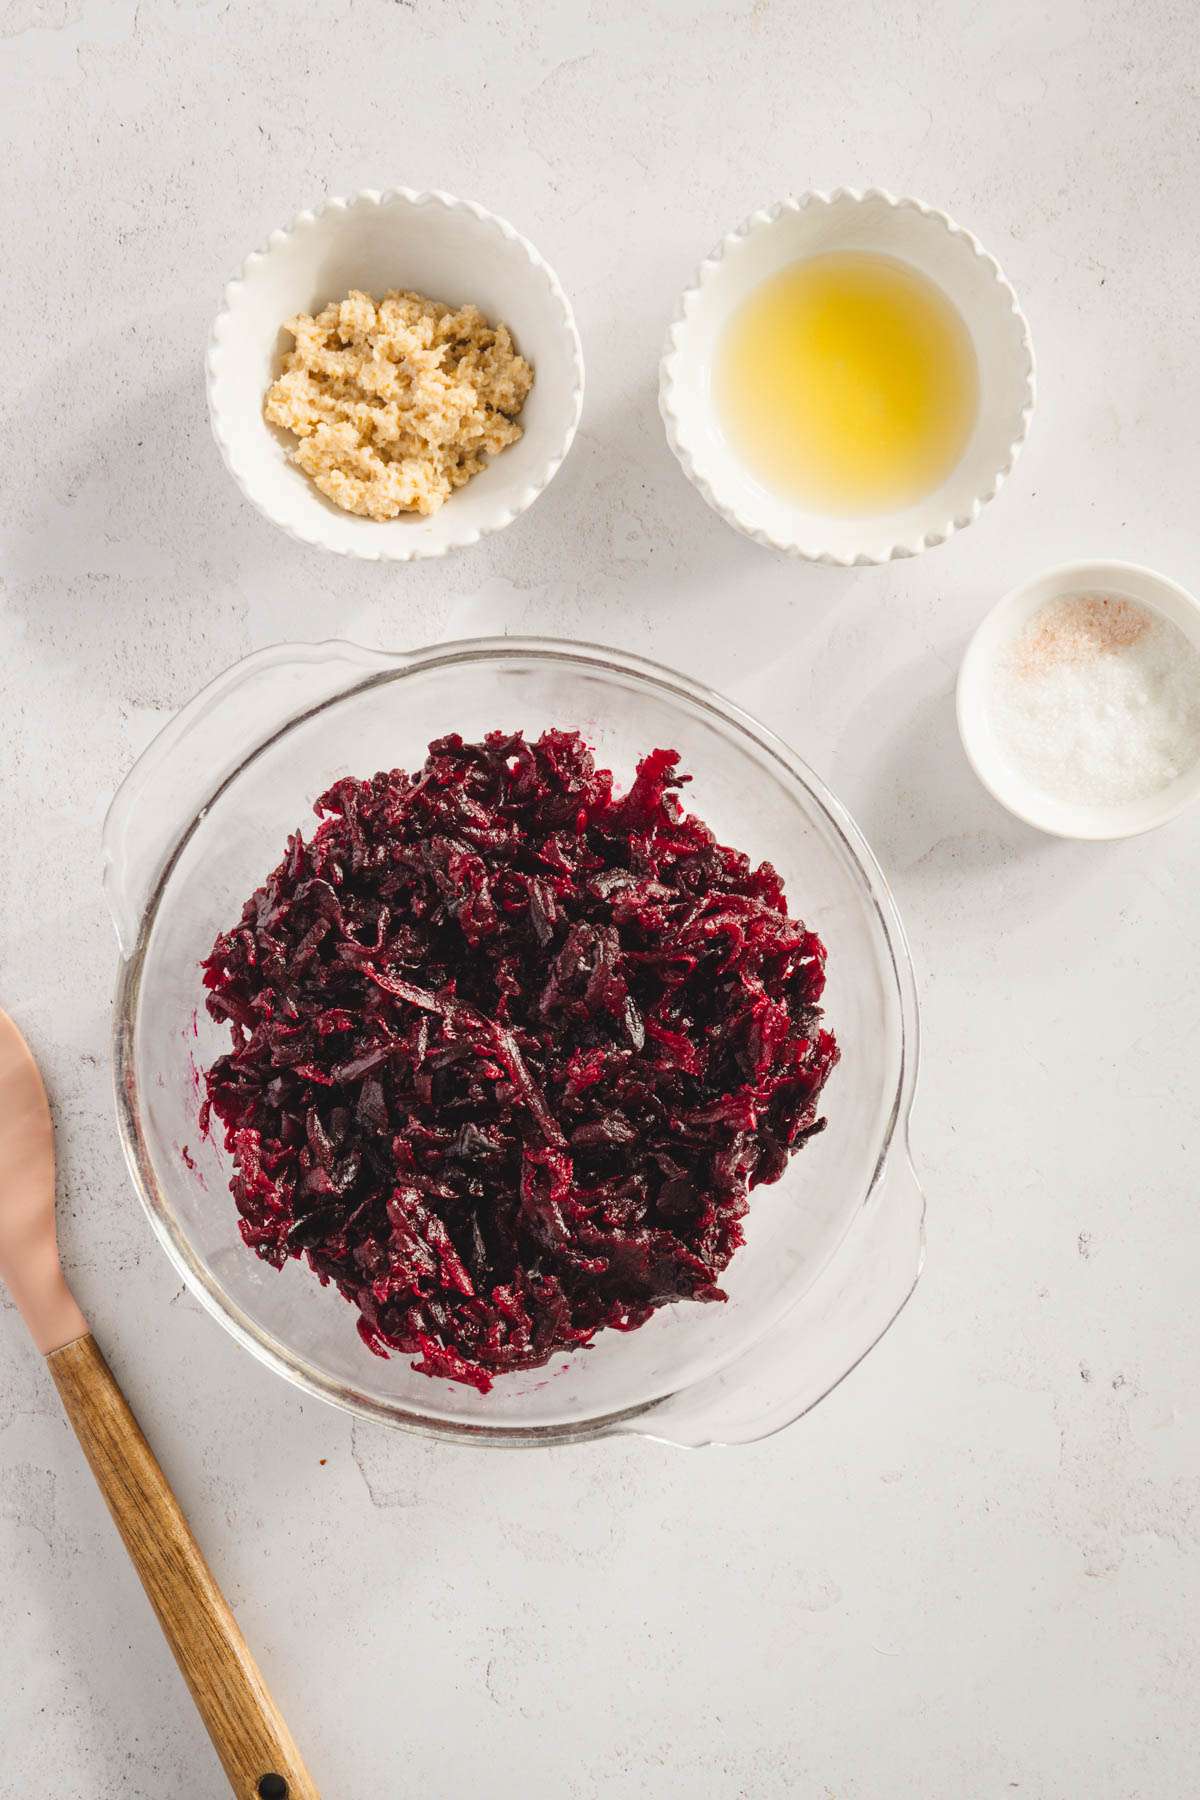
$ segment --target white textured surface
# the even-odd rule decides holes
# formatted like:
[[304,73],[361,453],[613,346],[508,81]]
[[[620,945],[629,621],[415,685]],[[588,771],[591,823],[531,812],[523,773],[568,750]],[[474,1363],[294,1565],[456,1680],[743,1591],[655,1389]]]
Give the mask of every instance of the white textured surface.
[[[2,0],[3,252],[10,300],[3,386],[0,827],[0,992],[42,1057],[58,1111],[65,1249],[80,1296],[167,1465],[330,1800],[376,1795],[752,1800],[1183,1800],[1195,1792],[1200,1610],[1196,1132],[1198,815],[1126,845],[1059,844],[1034,835],[985,797],[958,750],[951,692],[960,651],[989,602],[1041,564],[1087,553],[1142,559],[1199,588],[1195,188],[1199,59],[1190,4],[901,4],[523,6]],[[806,1424],[749,1451],[688,1454],[631,1442],[536,1457],[451,1450],[367,1429],[295,1398],[180,1296],[128,1190],[110,1119],[106,1041],[114,945],[101,905],[95,845],[103,806],[129,760],[173,708],[234,656],[278,637],[338,634],[395,644],[502,628],[589,635],[650,653],[724,687],[794,742],[853,808],[893,877],[922,975],[927,1056],[914,1140],[930,1193],[930,1264],[916,1299],[881,1349]],[[654,381],[665,325],[698,259],[732,222],[787,189],[876,181],[946,206],[1000,257],[1029,315],[1039,356],[1039,414],[1014,478],[971,531],[918,561],[850,573],[797,568],[731,533],[684,481],[662,438]],[[323,194],[392,181],[446,187],[509,216],[552,260],[576,306],[590,372],[579,441],[549,493],[505,534],[432,565],[362,566],[303,549],[243,503],[208,437],[202,351],[227,272],[278,223]],[[10,1310],[0,1311],[1,1794],[74,1800],[217,1800],[222,1780],[32,1352]]]

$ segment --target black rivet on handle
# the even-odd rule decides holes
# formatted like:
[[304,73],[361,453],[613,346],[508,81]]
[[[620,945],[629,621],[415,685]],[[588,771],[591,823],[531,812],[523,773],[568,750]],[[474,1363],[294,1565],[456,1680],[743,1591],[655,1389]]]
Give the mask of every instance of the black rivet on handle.
[[286,1779],[277,1773],[272,1772],[263,1775],[258,1783],[257,1792],[261,1800],[288,1800],[289,1788]]

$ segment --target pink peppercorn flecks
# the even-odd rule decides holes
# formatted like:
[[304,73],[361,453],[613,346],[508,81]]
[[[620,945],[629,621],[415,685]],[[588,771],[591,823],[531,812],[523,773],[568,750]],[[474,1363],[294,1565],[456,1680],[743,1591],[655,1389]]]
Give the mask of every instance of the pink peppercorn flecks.
[[339,781],[315,804],[320,823],[307,841],[300,835],[203,964],[209,1014],[230,1025],[233,1047],[207,1070],[203,1124],[216,1115],[234,1164],[231,1186],[246,1244],[276,1268],[298,1256],[356,1306],[367,1346],[417,1355],[416,1369],[488,1390],[495,1374],[539,1365],[608,1326],[631,1331],[674,1300],[723,1301],[718,1279],[740,1244],[749,1189],[779,1179],[791,1154],[823,1127],[817,1101],[839,1051],[819,1012],[826,953],[817,935],[789,916],[776,870],[723,845],[679,804],[676,752],[652,750],[622,798],[577,732],[547,731],[535,742],[498,732],[475,744],[450,735],[431,744],[423,769]]

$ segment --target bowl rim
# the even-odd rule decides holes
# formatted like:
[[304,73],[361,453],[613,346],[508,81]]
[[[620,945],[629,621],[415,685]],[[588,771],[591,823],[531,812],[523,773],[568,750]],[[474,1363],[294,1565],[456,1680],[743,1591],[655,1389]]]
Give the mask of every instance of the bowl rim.
[[[539,1426],[489,1425],[425,1414],[372,1398],[319,1371],[242,1311],[209,1276],[162,1196],[139,1113],[135,1043],[143,970],[158,910],[180,856],[207,812],[249,763],[298,724],[366,688],[446,664],[529,659],[570,664],[630,676],[700,708],[749,739],[803,789],[833,827],[862,879],[888,950],[898,1003],[898,1064],[895,1087],[871,1179],[824,1264],[758,1336],[720,1367],[726,1371],[785,1319],[837,1255],[853,1222],[880,1192],[894,1155],[911,1167],[907,1133],[919,1066],[919,1017],[915,974],[907,938],[886,877],[852,816],[807,764],[769,728],[722,694],[656,661],[603,645],[531,636],[457,640],[394,653],[353,646],[368,661],[322,700],[296,708],[282,723],[270,724],[207,795],[165,853],[142,911],[134,945],[119,961],[114,1008],[113,1070],[118,1129],[131,1180],[158,1240],[186,1286],[213,1318],[259,1361],[307,1393],[353,1414],[434,1439],[500,1446],[532,1446],[579,1442],[611,1435],[714,1375],[709,1374],[629,1407],[575,1421]],[[807,1411],[836,1387],[880,1339],[882,1331],[856,1353]],[[913,1293],[924,1262],[923,1231],[921,1256],[912,1281],[889,1325]],[[325,646],[296,646],[311,651],[346,643],[330,639]]]
[[[441,557],[454,549],[465,548],[506,527],[533,504],[557,473],[573,444],[582,415],[585,387],[585,370],[581,340],[571,303],[555,271],[529,239],[502,216],[473,201],[462,199],[442,190],[392,186],[385,189],[364,188],[346,196],[330,196],[317,205],[299,212],[286,226],[275,229],[261,248],[250,251],[223,289],[222,302],[210,332],[205,359],[206,390],[210,427],[225,466],[245,499],[271,522],[301,543],[360,560],[403,562]],[[447,541],[427,545],[413,538],[404,543],[404,531],[388,533],[376,550],[329,542],[321,530],[276,512],[255,492],[252,474],[241,465],[217,391],[222,372],[223,353],[241,290],[259,266],[298,231],[360,206],[388,207],[398,204],[411,209],[432,207],[468,214],[484,227],[495,231],[522,250],[530,266],[545,283],[558,308],[562,332],[570,344],[573,381],[566,407],[566,419],[560,444],[514,498],[491,520]],[[398,521],[376,521],[382,531]]]
[[[1061,817],[1052,823],[1040,791],[997,758],[983,754],[979,726],[985,707],[984,687],[996,639],[1008,616],[1019,612],[1040,589],[1039,605],[1102,585],[1142,584],[1146,589],[1168,595],[1194,620],[1190,641],[1200,650],[1200,600],[1189,589],[1147,565],[1111,558],[1082,558],[1052,565],[1010,588],[983,616],[972,635],[961,662],[955,688],[955,714],[961,744],[970,767],[985,790],[1015,818],[1048,836],[1075,842],[1115,842],[1141,836],[1177,818],[1200,799],[1200,765],[1196,766],[1194,790],[1171,795],[1171,785],[1162,790],[1163,802],[1151,816],[1133,825],[1114,823],[1116,808],[1092,807],[1065,808],[1078,816],[1074,829]],[[1153,599],[1132,595],[1136,603],[1156,611]]]
[[[659,408],[670,448],[688,478],[709,505],[730,526],[765,547],[813,564],[839,568],[878,566],[937,547],[974,522],[1010,476],[1028,434],[1036,399],[1036,364],[1030,327],[1014,290],[996,258],[987,251],[976,236],[943,211],[922,200],[877,187],[838,187],[831,190],[812,189],[785,197],[753,212],[725,234],[702,261],[681,295],[667,333],[659,370]],[[880,202],[894,209],[913,211],[964,241],[991,274],[1016,320],[1024,363],[1024,395],[1011,440],[991,483],[974,498],[970,507],[917,536],[895,541],[885,551],[844,554],[804,547],[794,538],[782,538],[755,524],[723,497],[696,468],[676,404],[676,388],[682,382],[683,356],[689,323],[702,291],[714,277],[728,254],[740,241],[773,227],[783,215],[801,213],[813,206],[832,206],[843,201],[856,205],[869,201]]]

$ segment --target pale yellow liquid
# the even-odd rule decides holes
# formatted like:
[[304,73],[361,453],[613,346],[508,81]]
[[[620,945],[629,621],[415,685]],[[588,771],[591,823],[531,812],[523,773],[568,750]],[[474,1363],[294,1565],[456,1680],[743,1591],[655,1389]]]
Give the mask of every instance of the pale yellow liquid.
[[960,458],[974,424],[978,401],[978,371],[971,339],[958,312],[935,284],[905,264],[877,254],[838,251],[795,264],[763,283],[731,319],[716,350],[714,387],[719,416],[728,440],[752,473],[766,485],[819,510],[847,514],[889,511],[909,504],[938,487]]

